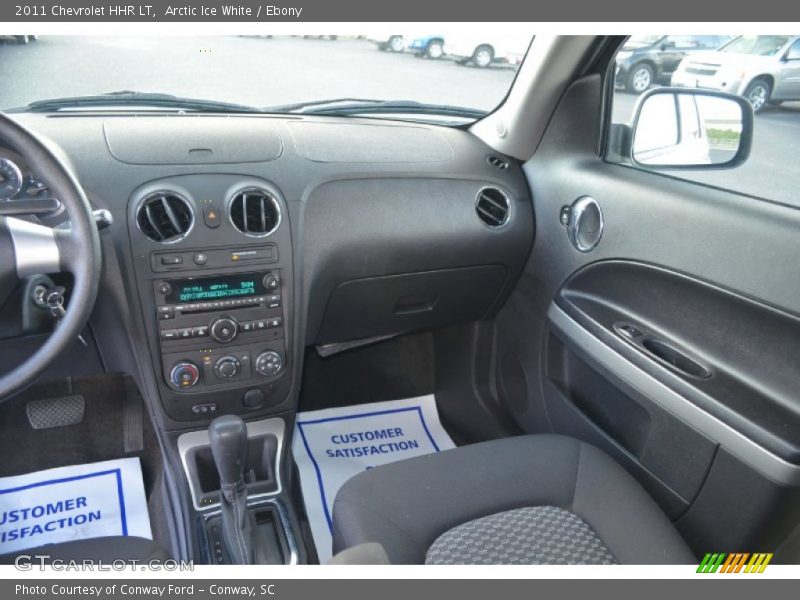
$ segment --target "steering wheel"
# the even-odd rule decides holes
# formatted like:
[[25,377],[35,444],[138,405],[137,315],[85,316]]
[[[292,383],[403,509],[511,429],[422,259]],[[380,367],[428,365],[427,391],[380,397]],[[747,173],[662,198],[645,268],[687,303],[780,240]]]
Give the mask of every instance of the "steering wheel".
[[0,203],[0,307],[7,301],[18,280],[34,275],[64,272],[73,274],[74,283],[66,310],[59,324],[44,343],[29,357],[10,371],[0,375],[0,402],[30,384],[72,344],[86,325],[95,302],[101,270],[101,253],[99,236],[90,204],[70,168],[63,162],[33,133],[4,114],[0,112],[0,145],[15,150],[26,160],[33,171],[43,176],[54,196],[60,200],[71,223],[70,228],[52,228],[11,216],[16,213],[13,201]]

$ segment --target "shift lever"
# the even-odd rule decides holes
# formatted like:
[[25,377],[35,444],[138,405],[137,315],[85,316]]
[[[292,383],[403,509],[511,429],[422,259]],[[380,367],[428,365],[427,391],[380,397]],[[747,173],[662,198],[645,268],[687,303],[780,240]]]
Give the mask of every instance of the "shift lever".
[[234,564],[253,564],[253,540],[254,524],[247,510],[247,491],[244,475],[247,453],[247,432],[246,425],[240,417],[232,415],[224,415],[213,420],[209,427],[209,435],[212,453],[220,476],[221,506],[223,538]]

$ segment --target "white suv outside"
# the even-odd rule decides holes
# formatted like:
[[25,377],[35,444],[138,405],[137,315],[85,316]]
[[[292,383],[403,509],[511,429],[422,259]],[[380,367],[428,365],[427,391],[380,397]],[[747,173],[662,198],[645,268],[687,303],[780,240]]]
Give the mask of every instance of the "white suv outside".
[[800,100],[800,36],[780,35],[738,36],[716,51],[698,52],[686,57],[672,75],[672,85],[678,87],[693,87],[718,90],[744,96],[751,102],[754,112],[758,113],[769,105],[778,105],[784,101]]

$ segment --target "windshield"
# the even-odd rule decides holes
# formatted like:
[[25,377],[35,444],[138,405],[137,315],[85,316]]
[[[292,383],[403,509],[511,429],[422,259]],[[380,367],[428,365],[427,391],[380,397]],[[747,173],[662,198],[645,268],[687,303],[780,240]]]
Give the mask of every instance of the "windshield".
[[[373,31],[361,36],[298,36],[126,37],[40,36],[34,43],[16,44],[8,40],[0,45],[0,80],[14,84],[0,86],[0,109],[51,110],[129,110],[133,105],[162,111],[171,106],[179,110],[183,98],[202,102],[186,103],[187,110],[255,110],[273,112],[315,112],[359,114],[364,109],[369,115],[421,119],[434,115],[438,119],[473,120],[494,109],[505,98],[532,38],[514,39],[497,31],[476,35],[450,35],[434,30],[410,33]],[[87,103],[75,99],[113,94]],[[59,100],[30,108],[30,103],[55,99]]]
[[772,56],[778,53],[786,44],[789,40],[790,36],[769,36],[740,36],[721,49],[721,51],[726,52],[749,54],[763,56]]

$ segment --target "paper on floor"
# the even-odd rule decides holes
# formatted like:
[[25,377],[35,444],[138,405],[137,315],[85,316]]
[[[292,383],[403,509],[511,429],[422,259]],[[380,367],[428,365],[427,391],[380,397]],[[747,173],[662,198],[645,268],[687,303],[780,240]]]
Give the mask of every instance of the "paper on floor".
[[320,562],[324,564],[331,557],[331,521],[333,502],[339,489],[348,479],[369,468],[454,447],[453,442],[440,424],[433,395],[416,398],[367,404],[298,413],[293,445],[293,455],[298,466],[305,505]]
[[101,462],[50,469],[18,476],[0,478],[0,554],[12,553],[49,544],[96,537],[125,535],[152,538],[139,458],[126,458]]

